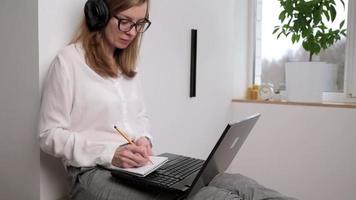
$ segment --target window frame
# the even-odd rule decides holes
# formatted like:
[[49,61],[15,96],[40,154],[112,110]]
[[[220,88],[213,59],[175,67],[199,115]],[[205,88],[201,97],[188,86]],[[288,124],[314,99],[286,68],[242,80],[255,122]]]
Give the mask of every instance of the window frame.
[[356,97],[356,43],[356,1],[352,0],[349,0],[348,13],[347,35],[346,52],[345,69],[344,82],[345,88],[345,92],[348,97]]

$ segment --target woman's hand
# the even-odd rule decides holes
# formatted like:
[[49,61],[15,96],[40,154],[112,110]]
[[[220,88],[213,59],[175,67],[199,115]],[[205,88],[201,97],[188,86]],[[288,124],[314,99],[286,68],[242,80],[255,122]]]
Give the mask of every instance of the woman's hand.
[[111,164],[118,167],[125,168],[140,167],[146,165],[148,161],[149,163],[149,158],[152,154],[152,147],[151,143],[148,138],[144,137],[140,137],[142,138],[137,139],[134,145],[130,144],[125,145],[117,148],[112,160]]
[[150,140],[151,139],[149,139],[146,137],[141,137],[139,138],[135,141],[135,143],[136,145],[142,147],[144,147],[145,148],[148,155],[148,156],[152,156],[153,155],[152,148],[152,144]]

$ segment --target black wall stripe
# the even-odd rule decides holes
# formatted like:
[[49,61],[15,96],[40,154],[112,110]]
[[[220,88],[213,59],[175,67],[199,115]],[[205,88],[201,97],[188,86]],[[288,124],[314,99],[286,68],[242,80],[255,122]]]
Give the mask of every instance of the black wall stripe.
[[190,69],[191,67],[190,76],[190,97],[195,97],[196,95],[196,65],[197,47],[197,30],[195,29],[191,29],[191,58]]

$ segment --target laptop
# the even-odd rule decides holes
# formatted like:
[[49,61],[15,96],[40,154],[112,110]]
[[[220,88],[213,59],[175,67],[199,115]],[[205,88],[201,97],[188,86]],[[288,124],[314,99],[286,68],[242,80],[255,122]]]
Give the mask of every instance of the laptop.
[[260,116],[260,114],[256,114],[233,124],[228,124],[224,131],[206,160],[203,160],[175,154],[169,153],[160,154],[160,156],[168,157],[168,162],[150,174],[144,177],[140,177],[116,171],[111,171],[112,176],[120,179],[120,181],[126,182],[134,187],[140,187],[152,190],[168,190],[173,193],[175,193],[178,199],[188,198],[193,196],[203,187],[209,184],[210,182],[217,174],[225,172],[241,147],[255,124]]

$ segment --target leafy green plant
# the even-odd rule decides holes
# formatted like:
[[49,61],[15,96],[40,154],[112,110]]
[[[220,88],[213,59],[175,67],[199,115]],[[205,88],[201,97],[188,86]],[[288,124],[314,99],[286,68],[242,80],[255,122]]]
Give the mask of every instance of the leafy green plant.
[[[345,20],[340,23],[338,29],[333,29],[325,23],[328,22],[334,22],[337,15],[335,0],[279,0],[282,10],[279,15],[279,19],[282,24],[274,27],[273,34],[277,34],[277,39],[282,35],[286,37],[291,36],[291,40],[293,44],[301,40],[303,48],[309,53],[309,61],[312,61],[313,55],[317,55],[322,49],[326,49],[342,38],[340,36],[346,36],[346,29],[344,28]],[[343,0],[339,0],[343,5],[345,10],[345,4]]]

